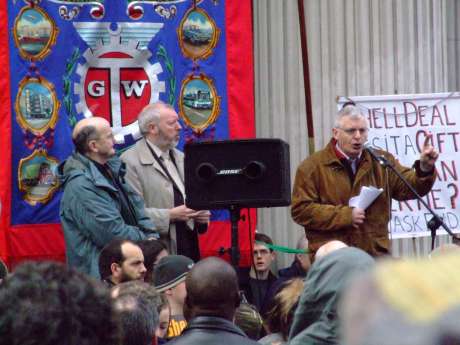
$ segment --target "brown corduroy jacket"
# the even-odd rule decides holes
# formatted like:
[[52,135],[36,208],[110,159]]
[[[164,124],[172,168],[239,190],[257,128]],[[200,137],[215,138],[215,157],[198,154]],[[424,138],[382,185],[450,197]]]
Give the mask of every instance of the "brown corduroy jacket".
[[[293,190],[291,213],[294,220],[305,228],[312,256],[322,244],[335,239],[342,241],[351,246],[361,248],[373,256],[389,254],[390,244],[388,236],[388,224],[390,216],[390,202],[389,195],[396,200],[404,200],[413,199],[414,195],[393,172],[387,171],[379,164],[373,160],[367,151],[363,152],[353,183],[344,165],[338,158],[334,149],[333,139],[324,149],[314,154],[302,162],[297,170]],[[434,184],[436,176],[434,172],[425,177],[419,168],[419,161],[415,161],[414,168],[403,167],[389,152],[376,150],[378,154],[384,155],[396,168],[409,181],[419,194],[424,195],[428,193]],[[367,208],[365,222],[357,229],[352,226],[352,209],[348,205],[349,199],[359,194],[362,186],[372,186],[384,189],[383,193]]]

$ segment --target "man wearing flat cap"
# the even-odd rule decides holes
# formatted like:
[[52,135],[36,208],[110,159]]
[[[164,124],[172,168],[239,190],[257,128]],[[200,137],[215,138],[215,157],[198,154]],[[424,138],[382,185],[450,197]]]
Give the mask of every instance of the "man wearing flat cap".
[[186,327],[187,323],[184,317],[183,308],[186,296],[185,280],[187,275],[194,263],[190,258],[182,255],[169,255],[162,258],[154,268],[154,284],[158,292],[163,293],[168,301],[171,311],[171,316],[166,339],[170,339],[180,335],[183,329]]

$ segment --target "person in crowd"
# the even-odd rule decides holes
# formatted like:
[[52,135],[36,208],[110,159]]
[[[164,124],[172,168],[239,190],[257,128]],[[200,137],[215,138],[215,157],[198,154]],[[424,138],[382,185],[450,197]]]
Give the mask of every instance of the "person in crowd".
[[301,277],[305,277],[311,264],[310,258],[308,254],[308,240],[304,232],[299,238],[295,249],[303,251],[304,252],[295,254],[294,260],[290,266],[286,268],[278,270],[278,274],[279,278],[285,281],[290,280],[294,278]]
[[144,298],[149,304],[152,309],[158,310],[163,302],[161,295],[156,289],[155,287],[145,282],[138,280],[131,280],[112,286],[111,290],[111,298],[115,299],[123,295],[131,295],[140,296]]
[[289,345],[308,345],[339,344],[338,340],[339,316],[337,312],[339,297],[348,283],[354,276],[364,273],[372,268],[374,264],[374,260],[369,254],[355,247],[346,247],[335,250],[315,261],[312,265],[308,273],[304,283],[304,289],[300,298],[298,306],[294,314],[294,318],[289,335]]
[[122,154],[121,159],[126,163],[128,168],[126,178],[137,193],[145,199],[147,213],[158,228],[162,239],[166,241],[172,254],[179,254],[187,256],[196,262],[200,257],[198,238],[198,233],[206,232],[210,216],[210,211],[196,211],[187,207],[185,203],[184,168],[184,154],[176,149],[180,136],[181,127],[178,115],[171,105],[160,102],[145,106],[138,117],[139,128],[143,138],[137,142],[134,146]]
[[156,344],[156,338],[155,331],[158,325],[158,316],[156,308],[152,308],[149,302],[142,296],[131,294],[121,294],[114,300],[114,308],[117,313],[120,323],[122,340],[121,345],[149,345]]
[[153,271],[154,267],[162,257],[169,255],[169,253],[166,244],[161,240],[156,241],[146,240],[142,240],[137,242],[137,243],[142,250],[144,257],[144,264],[147,270],[145,278],[145,282],[153,283]]
[[407,258],[400,260],[381,260],[373,270],[362,276],[356,277],[349,285],[343,294],[339,308],[339,314],[341,318],[341,331],[340,344],[347,345],[390,345],[394,344],[403,345],[449,345],[460,344],[460,329],[457,324],[460,317],[460,254],[457,250],[440,253],[429,258]]
[[[386,170],[384,166],[372,158],[369,150],[365,148],[369,127],[367,119],[356,105],[347,105],[339,111],[332,131],[333,137],[326,147],[303,161],[297,170],[293,189],[291,211],[293,220],[304,227],[309,241],[309,249],[311,257],[322,244],[333,239],[340,240],[351,246],[361,248],[373,256],[385,255],[389,253],[388,224],[390,216],[391,199],[402,200],[413,199],[415,196],[393,171]],[[382,156],[404,176],[420,195],[424,195],[430,191],[436,178],[435,165],[438,154],[431,144],[432,136],[425,133],[425,141],[420,143],[420,159],[415,162],[413,168],[403,167],[388,151],[374,150],[376,155]],[[349,207],[350,198],[359,194],[362,186],[372,186],[384,190],[366,210],[356,207]]]
[[99,270],[102,281],[109,287],[131,280],[139,280],[143,281],[146,274],[146,269],[144,265],[144,257],[141,249],[138,245],[131,241],[118,238],[115,238],[102,249],[99,258]]
[[156,330],[155,334],[158,340],[158,345],[165,344],[167,342],[166,338],[168,333],[169,326],[171,318],[171,309],[168,300],[164,294],[160,294],[161,302],[158,308],[159,320],[159,324]]
[[0,284],[2,283],[3,279],[5,279],[8,274],[8,268],[4,261],[0,259]]
[[189,322],[181,336],[174,339],[168,344],[173,345],[205,345],[212,344],[241,345],[258,344],[253,340],[249,339],[233,322],[235,311],[240,302],[240,298],[237,275],[233,267],[221,259],[214,257],[210,257],[202,260],[194,265],[186,279],[186,287],[187,293],[184,312]]
[[170,320],[166,339],[171,339],[180,335],[187,324],[187,322],[184,316],[184,302],[186,297],[185,280],[194,263],[190,258],[180,255],[170,255],[162,258],[154,268],[154,284],[158,292],[162,293],[168,301],[170,309]]
[[79,121],[74,128],[72,136],[76,151],[66,160],[59,165],[57,169],[63,191],[60,207],[60,217],[63,229],[66,248],[67,263],[85,273],[99,279],[98,258],[101,249],[115,237],[136,240],[158,236],[151,221],[144,212],[144,204],[142,200],[124,181],[125,172],[120,160],[115,156],[114,139],[110,125],[107,120],[99,117],[91,117]]
[[169,323],[170,313],[169,303],[164,295],[158,292],[154,286],[138,280],[134,280],[122,283],[121,283],[112,287],[111,292],[112,298],[116,299],[118,296],[128,295],[139,296],[145,299],[149,304],[150,308],[155,309],[159,320],[155,331],[156,339],[159,345],[165,343],[164,337],[165,338]]
[[287,281],[298,277],[305,278],[306,275],[311,264],[311,260],[308,254],[308,241],[304,232],[299,238],[295,249],[304,252],[295,254],[294,260],[290,266],[279,270],[278,273],[278,279],[271,285],[270,289],[267,294],[267,299],[270,303],[268,309],[271,309],[273,306],[274,296],[279,292],[281,288]]
[[317,260],[323,257],[336,250],[347,247],[347,246],[344,242],[336,240],[332,240],[332,241],[327,242],[320,247],[318,249],[315,255],[315,260]]
[[234,321],[235,325],[239,327],[249,338],[255,340],[259,340],[262,334],[264,334],[263,324],[263,320],[261,316],[256,307],[250,304],[244,299],[240,300],[240,304],[235,311]]
[[253,264],[249,271],[241,270],[240,277],[240,287],[244,294],[248,302],[256,307],[263,318],[269,306],[268,293],[271,287],[275,282],[277,278],[271,271],[271,266],[275,259],[276,255],[271,247],[267,247],[273,245],[273,241],[268,235],[261,233],[255,233],[255,242],[253,248]]
[[273,306],[268,313],[266,320],[267,335],[258,341],[260,343],[266,345],[282,345],[286,343],[288,339],[290,329],[293,319],[294,312],[298,304],[299,298],[302,292],[304,285],[303,280],[300,276],[284,282],[281,288],[274,298],[273,302]]
[[119,344],[119,326],[115,316],[109,291],[96,281],[70,267],[58,263],[46,262],[35,263],[29,262],[19,266],[4,281],[0,289],[0,345],[60,345],[64,344],[95,345]]

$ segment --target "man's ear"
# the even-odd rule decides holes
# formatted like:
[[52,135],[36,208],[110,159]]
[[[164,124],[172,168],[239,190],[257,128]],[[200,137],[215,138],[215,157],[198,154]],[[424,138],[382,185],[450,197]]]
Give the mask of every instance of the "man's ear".
[[150,126],[150,132],[156,135],[158,135],[159,131],[159,125],[154,123],[152,123],[148,126]]
[[111,263],[110,268],[112,276],[114,276],[114,277],[119,275],[121,271],[121,266],[117,263]]
[[88,148],[90,152],[97,152],[96,140],[89,140],[88,143]]
[[332,127],[332,130],[333,138],[337,140],[338,138],[338,129],[334,127],[333,129]]

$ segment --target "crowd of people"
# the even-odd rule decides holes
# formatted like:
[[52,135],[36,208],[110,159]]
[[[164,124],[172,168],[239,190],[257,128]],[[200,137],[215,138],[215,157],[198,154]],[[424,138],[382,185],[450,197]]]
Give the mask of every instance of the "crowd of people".
[[[0,345],[31,344],[49,345],[66,344],[100,345],[213,344],[240,345],[327,344],[364,345],[387,344],[427,345],[460,344],[460,333],[457,323],[460,312],[459,276],[460,270],[460,247],[450,245],[429,258],[413,260],[375,259],[360,249],[335,240],[323,245],[313,263],[307,267],[301,266],[296,256],[290,268],[279,270],[277,279],[269,264],[254,265],[250,272],[237,269],[218,257],[209,257],[195,262],[186,256],[157,252],[151,258],[148,251],[142,252],[138,243],[117,238],[111,241],[102,251],[99,259],[100,279],[96,279],[65,264],[53,262],[28,262],[17,267],[9,274],[5,267],[0,273]],[[254,251],[254,261],[262,255],[269,259],[273,254],[262,240],[272,240],[266,235],[256,233],[258,246]],[[251,284],[251,271],[262,278],[258,283]],[[284,274],[298,265],[302,267],[289,277]],[[306,245],[302,237],[298,244]]]
[[[268,235],[256,231],[252,252],[251,267],[234,267],[218,257],[200,258],[198,235],[208,232],[211,211],[190,209],[185,205],[184,156],[177,148],[181,127],[178,115],[172,107],[160,101],[146,107],[137,118],[142,138],[118,158],[114,149],[114,137],[108,120],[97,117],[83,119],[76,124],[72,136],[75,152],[57,167],[63,190],[60,212],[66,246],[67,263],[24,263],[8,273],[6,265],[0,265],[0,344],[76,344],[81,345],[220,344],[232,345],[259,344],[343,344],[347,345],[404,344],[460,344],[460,333],[452,320],[460,311],[460,295],[457,280],[460,255],[456,246],[423,261],[391,260],[387,229],[391,199],[404,200],[414,198],[414,194],[394,174],[389,174],[364,146],[368,131],[367,119],[354,104],[345,105],[338,113],[330,143],[300,164],[295,178],[291,211],[293,220],[304,227],[305,231],[299,238],[291,265],[275,273],[276,247]],[[428,133],[419,157],[412,168],[404,167],[388,152],[377,152],[408,180],[419,194],[427,194],[436,179],[435,163],[439,155],[431,144],[431,137]],[[358,195],[362,186],[381,188],[384,192],[366,209],[349,206],[350,197]],[[435,275],[436,280],[427,280],[425,272]]]

